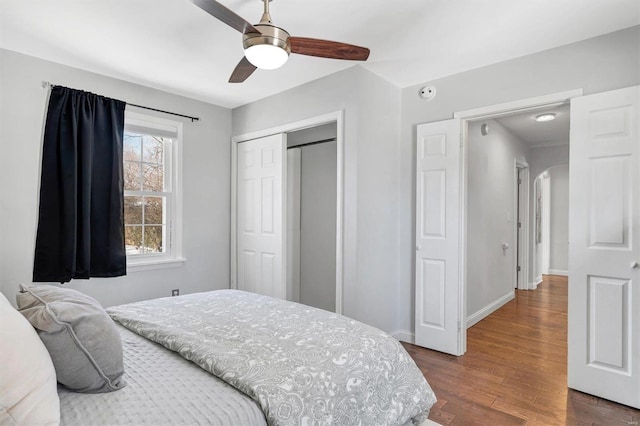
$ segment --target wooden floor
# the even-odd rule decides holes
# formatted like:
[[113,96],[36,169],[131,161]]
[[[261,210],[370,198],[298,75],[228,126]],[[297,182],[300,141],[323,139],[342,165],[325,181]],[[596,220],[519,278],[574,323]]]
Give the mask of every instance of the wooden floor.
[[545,276],[544,282],[534,291],[516,291],[516,298],[497,311],[468,330],[467,353],[461,357],[447,355],[408,344],[404,344],[431,385],[438,399],[428,418],[445,425],[608,425],[640,426],[640,411],[568,389],[566,365],[567,355],[567,278],[557,276]]

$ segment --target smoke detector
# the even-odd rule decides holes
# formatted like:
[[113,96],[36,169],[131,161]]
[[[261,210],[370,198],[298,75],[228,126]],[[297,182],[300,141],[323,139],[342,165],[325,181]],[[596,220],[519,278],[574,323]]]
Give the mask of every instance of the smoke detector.
[[434,99],[436,95],[436,88],[433,86],[426,86],[422,88],[421,88],[419,92],[419,96],[423,99],[430,101]]

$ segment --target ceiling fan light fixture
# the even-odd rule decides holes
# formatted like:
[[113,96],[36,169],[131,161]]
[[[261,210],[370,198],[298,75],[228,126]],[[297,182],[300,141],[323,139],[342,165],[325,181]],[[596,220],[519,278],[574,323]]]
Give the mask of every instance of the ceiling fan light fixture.
[[251,33],[245,34],[243,38],[243,44],[245,56],[249,62],[258,68],[266,70],[271,70],[276,69],[282,66],[287,62],[291,49],[289,41],[289,34],[281,28],[266,24],[259,24],[254,26],[261,31],[261,34]]
[[248,61],[259,69],[270,70],[279,68],[287,62],[289,55],[285,50],[280,47],[269,44],[258,44],[246,48],[244,53]]
[[259,68],[266,69],[275,69],[285,64],[291,53],[316,57],[343,60],[366,61],[370,53],[369,49],[355,45],[327,40],[304,37],[291,37],[288,32],[272,24],[272,20],[269,11],[269,0],[262,0],[264,5],[264,12],[259,24],[253,25],[216,0],[191,0],[194,4],[207,13],[218,20],[243,34],[243,48],[246,54],[235,67],[229,79],[229,83],[242,83]]

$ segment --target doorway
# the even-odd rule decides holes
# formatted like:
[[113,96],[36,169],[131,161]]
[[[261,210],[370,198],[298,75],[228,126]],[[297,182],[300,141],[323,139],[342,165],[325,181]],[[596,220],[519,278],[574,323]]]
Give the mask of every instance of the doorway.
[[[469,136],[472,122],[488,119],[495,120],[521,113],[538,111],[542,109],[562,106],[575,97],[582,96],[582,90],[575,90],[500,104],[456,113],[453,119],[418,125],[416,131],[416,197],[415,324],[415,344],[459,356],[466,352],[466,330],[475,318],[479,321],[513,296],[514,288],[511,284],[502,296],[496,291],[492,302],[480,303],[477,310],[469,312],[469,280],[476,278],[470,275],[468,220],[476,213],[469,210],[468,200],[470,176],[468,165]],[[531,282],[529,267],[531,263],[531,254],[524,254],[523,276],[529,289]],[[509,219],[509,212],[504,209],[497,217],[501,222]],[[531,242],[523,243],[524,251],[529,250]],[[531,234],[531,225],[522,224]],[[480,165],[490,171],[488,162]],[[502,250],[500,244],[493,249]],[[514,183],[513,176],[507,182]],[[537,176],[532,169],[530,175]]]
[[568,276],[569,210],[569,164],[564,164],[547,168],[541,174],[536,177],[534,184],[534,210],[536,215],[535,228],[536,239],[533,254],[534,288],[542,281],[544,275]]
[[[631,165],[638,162],[640,140],[640,85],[584,96],[581,89],[457,113],[452,120],[422,124],[417,127],[417,171],[416,230],[416,344],[455,355],[462,355],[466,350],[466,328],[460,326],[465,318],[468,281],[466,219],[471,213],[465,202],[468,187],[466,147],[470,121],[482,118],[502,116],[549,107],[560,106],[570,100],[571,109],[570,156],[570,242],[568,349],[568,383],[571,388],[640,408],[640,383],[637,365],[640,361],[638,343],[632,332],[640,322],[639,306],[640,292],[631,292],[631,282],[637,279],[640,267],[637,245],[632,246],[631,241],[638,240],[639,227],[634,226],[640,207],[636,197],[640,180],[640,171]],[[452,199],[460,201],[462,218],[455,209],[448,209],[454,218],[452,226],[440,227],[448,234],[426,234],[424,230],[439,230],[436,226]],[[444,318],[458,318],[457,325],[453,320],[430,323],[420,316],[432,306],[438,308]],[[437,294],[451,294],[460,305],[460,309],[447,316],[446,298],[434,299]],[[451,272],[459,268],[459,273],[421,274],[421,266],[440,265],[441,272],[451,264]],[[443,185],[445,174],[454,185]],[[422,199],[440,201],[423,205]],[[433,249],[442,246],[434,259]]]
[[307,305],[335,312],[336,296],[336,240],[337,160],[336,123],[329,123],[324,125],[288,133],[287,140],[287,299]]
[[[467,306],[468,310],[467,327],[472,326],[498,309],[516,296],[515,290],[535,290],[545,274],[568,275],[568,180],[570,111],[568,103],[555,103],[521,111],[507,112],[486,116],[479,120],[468,120],[466,160],[467,170],[467,265]],[[530,168],[543,171],[530,183]],[[513,193],[508,184],[513,180]],[[513,196],[513,209],[508,202]],[[552,117],[545,121],[539,117]],[[535,219],[529,224],[529,216]]]
[[[302,287],[297,287],[291,277],[300,277],[303,271],[301,251],[297,251],[299,259],[290,259],[289,245],[296,244],[288,230],[290,226],[290,216],[294,215],[288,200],[295,198],[289,191],[288,139],[312,147],[314,142],[325,140],[317,136],[331,127],[332,131],[334,161],[332,181],[335,187],[333,194],[334,207],[329,215],[335,218],[330,226],[334,229],[333,250],[324,250],[325,259],[333,255],[333,262],[328,261],[330,267],[324,269],[324,277],[328,270],[333,270],[333,280],[328,279],[330,290],[326,285],[322,288],[325,293],[321,307],[342,314],[343,260],[343,204],[344,182],[343,174],[344,138],[344,111],[330,113],[249,134],[232,137],[231,150],[232,157],[231,220],[231,288],[249,290],[292,300],[301,300],[304,294]],[[260,252],[261,247],[244,247],[247,241],[252,242],[252,238],[243,238],[246,230],[242,226],[245,217],[256,218],[264,217],[275,220],[278,225],[268,229],[268,236],[279,243],[270,245],[273,249],[267,253]],[[244,192],[243,169],[257,163],[264,163],[266,157],[268,165],[278,165],[273,178],[264,185],[258,181],[248,195]],[[253,144],[260,146],[265,141],[276,136],[282,142],[265,153],[257,154],[250,163],[242,158],[244,147]],[[252,265],[255,272],[246,273],[242,263],[243,257],[255,259]],[[243,280],[247,275],[258,284],[248,288],[243,285]],[[246,203],[242,197],[254,199],[262,197],[260,202]],[[262,228],[256,226],[248,231],[255,233]],[[261,286],[259,281],[268,282],[268,287]],[[254,210],[246,209],[248,205],[256,206]],[[255,218],[255,224],[260,225],[261,221]],[[301,277],[297,282],[302,283]],[[330,297],[335,301],[329,302]]]

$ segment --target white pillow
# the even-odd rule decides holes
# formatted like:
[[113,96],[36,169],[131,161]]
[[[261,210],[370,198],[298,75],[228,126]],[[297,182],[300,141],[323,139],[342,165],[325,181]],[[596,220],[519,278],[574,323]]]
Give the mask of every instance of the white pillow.
[[37,333],[28,321],[9,302],[4,295],[0,292],[0,425],[58,425],[60,421],[60,408],[55,371],[53,364],[48,352]]

